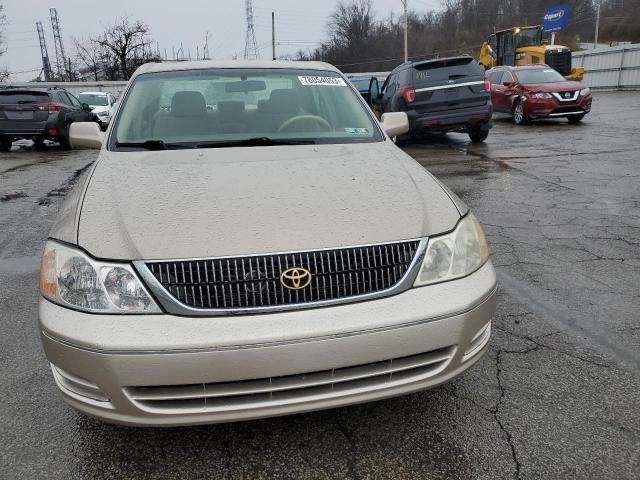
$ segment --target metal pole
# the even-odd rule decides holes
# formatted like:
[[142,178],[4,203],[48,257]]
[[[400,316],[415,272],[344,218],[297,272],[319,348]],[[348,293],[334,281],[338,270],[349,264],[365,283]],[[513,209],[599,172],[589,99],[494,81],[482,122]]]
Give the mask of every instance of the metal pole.
[[272,27],[272,59],[276,61],[276,57],[275,32],[275,12],[272,11],[271,19]]
[[551,35],[551,45],[555,45],[555,32],[552,32]]
[[601,5],[601,1],[598,2],[597,11],[596,24],[595,28],[594,43],[594,49],[598,48],[597,47],[599,30],[600,14]]
[[408,0],[401,0],[404,10],[404,62],[408,62],[408,25],[407,8],[407,4]]

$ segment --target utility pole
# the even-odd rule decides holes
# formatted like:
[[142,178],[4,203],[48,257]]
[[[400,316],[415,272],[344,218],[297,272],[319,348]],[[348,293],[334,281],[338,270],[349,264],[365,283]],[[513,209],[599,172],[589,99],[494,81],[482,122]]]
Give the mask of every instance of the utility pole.
[[408,25],[407,4],[408,0],[401,0],[403,6],[404,12],[404,62],[408,62]]
[[271,18],[272,22],[272,58],[275,62],[276,59],[276,55],[275,32],[275,12],[272,11]]
[[257,45],[255,34],[253,18],[252,0],[245,0],[246,10],[246,14],[247,28],[245,41],[244,58],[245,60],[250,59],[259,59],[259,51]]
[[594,40],[594,47],[592,48],[597,49],[599,30],[600,16],[601,4],[601,0],[599,2],[598,0],[597,11]]
[[53,74],[51,68],[46,42],[46,38],[44,32],[42,22],[38,21],[36,24],[39,40],[43,67],[44,79],[48,82],[53,80]]

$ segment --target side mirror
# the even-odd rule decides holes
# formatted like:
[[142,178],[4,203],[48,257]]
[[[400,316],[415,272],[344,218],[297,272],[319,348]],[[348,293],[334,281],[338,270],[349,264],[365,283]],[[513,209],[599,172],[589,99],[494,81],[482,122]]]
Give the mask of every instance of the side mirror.
[[104,133],[100,129],[99,125],[94,122],[75,122],[70,125],[69,134],[70,142],[73,148],[101,149],[104,137]]
[[89,112],[93,110],[92,106],[91,108],[87,103],[82,103],[82,109],[87,112]]
[[389,137],[393,137],[407,133],[409,130],[409,122],[407,114],[404,112],[389,112],[383,114],[381,120],[381,125],[382,127]]
[[512,87],[516,84],[515,83],[514,81],[506,81],[502,83],[503,86],[508,87]]

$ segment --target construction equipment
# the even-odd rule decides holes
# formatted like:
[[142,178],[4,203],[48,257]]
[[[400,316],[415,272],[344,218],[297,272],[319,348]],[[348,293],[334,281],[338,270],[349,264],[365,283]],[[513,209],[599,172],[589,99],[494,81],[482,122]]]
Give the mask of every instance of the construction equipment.
[[521,26],[495,32],[481,47],[479,58],[480,65],[487,69],[502,65],[511,66],[519,66],[533,64],[545,64],[555,69],[569,80],[581,81],[584,74],[584,68],[572,68],[571,49],[561,45],[550,45],[547,41],[542,39],[543,25],[534,25],[532,26]]

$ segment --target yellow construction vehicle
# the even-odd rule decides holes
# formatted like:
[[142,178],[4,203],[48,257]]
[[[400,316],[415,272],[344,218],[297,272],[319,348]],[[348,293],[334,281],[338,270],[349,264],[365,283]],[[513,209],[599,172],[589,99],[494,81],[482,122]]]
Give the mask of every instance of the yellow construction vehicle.
[[539,25],[516,27],[496,32],[491,35],[487,41],[483,43],[480,51],[479,62],[486,70],[500,65],[517,66],[543,63],[553,68],[570,80],[581,81],[584,74],[584,68],[572,68],[571,59],[571,49],[565,46],[549,44],[546,40],[542,40],[543,26]]

